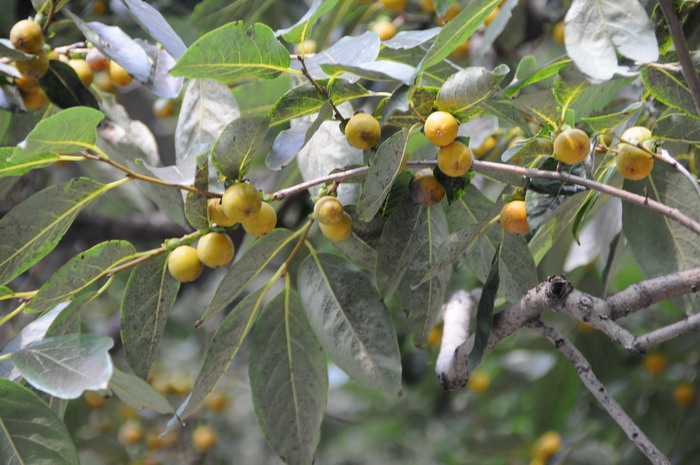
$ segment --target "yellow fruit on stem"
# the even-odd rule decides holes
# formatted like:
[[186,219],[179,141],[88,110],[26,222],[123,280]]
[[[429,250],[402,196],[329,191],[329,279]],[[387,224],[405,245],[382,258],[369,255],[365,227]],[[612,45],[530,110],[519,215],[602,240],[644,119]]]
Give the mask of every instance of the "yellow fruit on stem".
[[344,209],[342,203],[335,197],[328,195],[320,198],[314,205],[314,215],[321,224],[329,225],[338,223],[343,217]]
[[32,92],[39,88],[39,84],[37,80],[26,76],[22,76],[22,77],[14,79],[14,83],[17,88],[22,91],[27,92]]
[[396,13],[403,11],[406,7],[408,0],[380,0],[384,8],[389,11]]
[[658,353],[650,353],[645,356],[643,360],[643,365],[645,369],[649,374],[654,375],[659,375],[665,370],[666,366],[666,359],[662,354]]
[[260,211],[243,221],[242,225],[245,231],[252,236],[257,237],[262,237],[271,233],[277,225],[277,215],[275,209],[268,202],[263,202]]
[[100,52],[100,50],[94,48],[90,49],[86,56],[86,61],[88,65],[93,72],[99,72],[108,70],[110,60]]
[[396,35],[396,27],[389,21],[379,21],[372,26],[371,30],[378,34],[381,41],[386,41],[392,38]]
[[294,49],[294,53],[303,55],[307,54],[311,54],[315,53],[317,48],[317,44],[315,40],[311,39],[308,39],[299,44],[295,44]]
[[124,68],[114,61],[110,61],[109,64],[108,73],[113,85],[117,87],[124,87],[128,85],[132,82],[133,78]]
[[211,393],[206,397],[204,401],[204,405],[206,409],[212,412],[221,412],[227,407],[228,403],[228,398],[222,392],[216,391]]
[[44,92],[41,88],[37,88],[31,92],[27,92],[20,90],[20,95],[26,108],[29,110],[37,110],[42,108],[48,103],[48,99]]
[[435,204],[441,201],[445,195],[445,191],[443,187],[435,178],[431,169],[430,168],[426,168],[415,173],[409,184],[409,192],[413,200],[420,204],[428,206]]
[[636,127],[631,127],[625,130],[620,137],[620,143],[618,143],[618,148],[621,149],[625,146],[629,144],[636,145],[637,143],[641,144],[647,140],[651,139],[652,135],[651,131],[647,128],[642,126],[634,126]]
[[211,426],[205,425],[199,425],[193,430],[192,437],[193,444],[195,449],[200,452],[206,452],[216,445],[218,438],[215,430]]
[[493,136],[488,136],[484,141],[481,146],[477,147],[472,150],[472,154],[478,159],[479,159],[485,155],[490,151],[497,146],[498,143],[496,138]]
[[557,136],[554,141],[554,152],[558,159],[563,162],[569,164],[577,163],[583,161],[587,156],[590,150],[590,139],[586,133],[579,129],[573,128],[564,131]]
[[41,27],[36,22],[29,20],[21,20],[14,25],[10,32],[10,40],[14,48],[23,52],[34,54],[40,52],[44,43],[44,35]]
[[207,209],[208,207],[208,215],[210,223],[214,223],[218,226],[227,227],[235,225],[237,222],[228,217],[223,210],[223,206],[220,198],[213,198],[208,200]]
[[458,141],[452,143],[440,148],[437,157],[438,166],[443,173],[451,177],[456,177],[464,175],[471,168],[472,162],[471,152],[466,145]]
[[448,22],[455,18],[459,14],[461,10],[461,6],[455,2],[451,4],[446,13],[442,17],[437,19],[437,25],[444,26]]
[[33,79],[38,79],[44,76],[47,72],[49,68],[49,60],[48,56],[45,52],[40,50],[33,58],[26,60],[16,62],[17,70],[23,75]]
[[561,451],[561,436],[555,431],[548,431],[541,436],[535,443],[533,447],[533,455],[537,458],[541,458],[546,459],[556,454]]
[[420,0],[420,6],[421,10],[425,13],[434,13],[435,11],[433,0]]
[[223,195],[221,201],[224,213],[233,221],[240,223],[259,212],[262,206],[262,197],[260,192],[256,190],[254,186],[246,182],[238,182],[227,189]]
[[218,232],[210,232],[200,238],[197,247],[197,255],[200,261],[205,265],[212,268],[222,267],[230,263],[233,259],[235,251],[233,243],[230,237],[226,234]]
[[168,269],[173,278],[181,282],[189,282],[198,278],[203,269],[203,265],[198,256],[197,250],[193,247],[189,245],[182,245],[173,250],[168,257]]
[[141,441],[144,436],[144,432],[143,428],[139,422],[134,420],[130,420],[122,424],[119,429],[117,434],[119,442],[125,445],[132,445],[137,443]]
[[643,179],[649,175],[653,169],[654,165],[654,159],[652,155],[644,150],[633,145],[624,144],[617,156],[616,165],[618,170],[623,177],[630,180],[639,180]]
[[696,395],[695,389],[693,385],[686,382],[680,382],[676,387],[673,394],[673,397],[676,404],[681,407],[688,407],[694,403]]
[[377,119],[370,115],[365,113],[358,113],[351,117],[345,128],[345,135],[348,143],[352,146],[361,149],[368,149],[372,147],[379,141],[381,134],[381,128]]
[[472,373],[470,378],[467,384],[468,389],[478,394],[482,394],[486,392],[489,388],[491,383],[491,376],[487,373],[483,371],[477,370]]
[[565,41],[565,25],[563,20],[556,23],[552,30],[552,35],[554,40],[561,45],[564,45]]
[[67,63],[74,70],[85,86],[89,86],[92,84],[94,77],[94,73],[85,60],[81,59],[72,59]]
[[114,86],[110,77],[107,72],[97,72],[94,77],[93,83],[100,91],[105,92],[110,92],[113,90]]
[[507,203],[502,209],[500,215],[500,221],[501,225],[506,232],[516,235],[521,235],[528,234],[530,230],[527,220],[527,215],[525,202],[521,200],[515,200]]
[[429,141],[435,145],[440,146],[445,146],[451,143],[456,139],[458,132],[458,122],[456,118],[447,112],[441,111],[436,111],[429,115],[424,126],[424,132]]
[[341,242],[349,238],[352,234],[352,219],[347,212],[343,212],[342,218],[336,223],[327,225],[319,222],[319,224],[322,234],[328,239],[333,242]]

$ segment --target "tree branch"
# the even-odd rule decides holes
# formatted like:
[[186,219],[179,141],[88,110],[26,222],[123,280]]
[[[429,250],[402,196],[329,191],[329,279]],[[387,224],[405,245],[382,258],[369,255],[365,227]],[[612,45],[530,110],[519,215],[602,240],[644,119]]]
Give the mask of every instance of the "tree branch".
[[546,338],[563,354],[567,357],[574,366],[580,379],[586,387],[621,428],[627,436],[648,459],[655,465],[670,465],[670,461],[651,441],[610,394],[604,386],[595,375],[588,361],[566,337],[554,328],[537,318],[529,322],[527,326],[531,328]]
[[645,335],[636,338],[635,345],[638,350],[644,351],[653,346],[681,336],[689,332],[700,330],[700,314],[695,314],[675,323],[650,332]]

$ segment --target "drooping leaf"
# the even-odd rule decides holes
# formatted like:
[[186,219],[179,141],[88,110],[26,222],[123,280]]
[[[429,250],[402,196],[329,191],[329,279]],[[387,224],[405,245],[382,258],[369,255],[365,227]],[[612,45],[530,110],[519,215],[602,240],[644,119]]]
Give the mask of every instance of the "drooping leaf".
[[219,173],[232,180],[244,178],[252,159],[265,137],[269,123],[267,117],[255,116],[245,116],[234,120],[222,131],[212,150],[212,162]]
[[308,322],[298,293],[287,287],[266,306],[253,331],[249,372],[253,403],[258,424],[271,447],[286,463],[299,465],[312,463],[315,450],[320,438],[320,429],[327,401],[328,379],[325,356]]
[[412,83],[415,69],[411,66],[395,62],[393,63],[386,60],[378,60],[357,65],[333,64],[322,64],[321,69],[328,74],[342,73],[351,82],[355,82],[360,79],[389,82],[398,81],[408,85]]
[[[209,226],[207,203],[209,199],[197,193],[188,191],[185,197],[185,216],[192,227],[198,229],[202,229]],[[209,153],[204,153],[196,158],[197,167],[195,172],[194,187],[202,191],[208,191],[209,183]]]
[[500,83],[509,72],[509,68],[505,65],[500,65],[492,71],[479,67],[468,67],[450,77],[441,88],[437,98],[437,105],[439,109],[452,113],[460,119],[469,118],[480,110],[479,105],[487,100],[490,95],[497,90]]
[[[553,213],[566,199],[566,198],[586,190],[585,187],[554,180],[536,179],[531,183],[525,198],[528,216],[528,223],[532,231],[551,218]],[[565,165],[562,171],[581,177],[587,178],[586,172],[585,163],[578,163],[573,165]],[[551,157],[542,165],[540,169],[548,171],[553,171],[557,169],[557,162]]]
[[100,184],[87,178],[79,178],[66,183],[53,185],[29,197],[0,219],[0,236],[4,238],[0,245],[0,283],[7,283],[36,263],[53,249],[81,210],[93,200],[108,190],[111,186]]
[[671,113],[663,116],[657,120],[653,128],[653,134],[655,138],[667,140],[683,142],[689,144],[700,144],[700,122],[684,114],[676,113]]
[[539,281],[536,267],[526,240],[522,237],[505,233],[503,237],[498,260],[500,286],[496,289],[510,302],[517,302],[524,296],[527,291],[535,287]]
[[80,106],[90,107],[98,110],[99,108],[97,101],[94,95],[87,89],[71,66],[58,60],[49,60],[49,70],[39,81],[40,86],[50,101],[61,108],[66,108]]
[[353,268],[346,262],[330,255],[312,255],[302,263],[298,273],[299,292],[309,322],[321,344],[338,366],[359,383],[395,395],[399,394],[401,389],[401,362],[395,332],[387,310],[366,273]]
[[150,73],[147,80],[141,83],[157,96],[164,98],[170,99],[178,97],[183,87],[184,78],[180,77],[175,77],[170,74],[170,70],[174,67],[176,60],[170,53],[162,48],[140,39],[135,39],[136,43],[141,46],[146,53],[152,65]]
[[564,67],[571,63],[571,59],[567,58],[559,58],[536,69],[527,75],[520,77],[517,70],[516,73],[518,80],[512,83],[507,87],[498,93],[499,97],[509,97],[515,95],[523,88],[551,77],[557,74]]
[[75,446],[65,425],[57,415],[34,393],[29,389],[6,379],[0,378],[0,396],[3,400],[0,404],[0,422],[3,426],[0,441],[3,445],[0,449],[0,462],[8,464],[27,464],[50,463],[54,465],[79,465],[80,461]]
[[566,67],[560,71],[558,78],[554,82],[552,91],[559,104],[574,111],[576,119],[588,117],[594,112],[602,109],[612,101],[622,89],[630,84],[636,78],[632,77],[613,79],[594,85],[589,84],[585,77],[572,67]]
[[[348,239],[343,241],[334,243],[334,247],[342,252],[342,253],[356,264],[368,272],[373,273],[376,267],[377,255],[377,251],[354,232]],[[358,223],[353,219],[353,226],[355,227]]]
[[83,391],[105,389],[112,374],[112,362],[108,352],[113,345],[112,339],[107,337],[83,334],[70,334],[62,336],[51,337],[31,344],[13,353],[12,361],[25,379],[38,389],[61,399],[74,399],[80,396]]
[[73,296],[103,277],[112,268],[123,262],[125,258],[135,253],[135,248],[128,241],[114,241],[103,242],[75,256],[62,266],[39,288],[38,292],[30,302],[25,312],[42,312],[52,308],[59,303],[70,300]]
[[[397,102],[394,98],[395,94],[389,99],[381,102],[378,106],[375,112],[375,116],[383,115],[382,122],[391,125],[402,127],[409,127],[422,122],[417,113],[424,119],[428,117],[434,108],[439,89],[436,87],[414,87],[409,90],[406,105],[408,108],[404,109],[402,102]],[[411,102],[409,107],[408,101]]]
[[640,108],[641,108],[644,102],[636,102],[631,104],[621,111],[599,116],[584,118],[581,121],[586,123],[593,131],[602,132],[607,132],[619,125],[626,120]]
[[145,408],[149,408],[161,414],[171,414],[176,413],[167,398],[157,391],[149,384],[141,378],[126,373],[114,368],[111,379],[109,381],[109,387],[119,398],[123,402],[131,408],[135,410],[140,410]]
[[553,152],[553,143],[550,138],[540,137],[534,137],[520,142],[513,145],[504,151],[501,155],[501,161],[506,162],[514,158],[527,162],[539,156],[545,155],[550,157]]
[[142,0],[121,0],[129,13],[138,24],[146,31],[171,54],[174,58],[178,58],[188,49],[182,40],[169,25],[165,19],[157,9]]
[[475,368],[479,365],[485,352],[491,330],[493,318],[493,311],[499,285],[499,255],[502,247],[499,245],[493,258],[490,273],[483,287],[477,310],[474,345],[468,357],[468,368],[469,372],[473,372]]
[[214,79],[223,83],[246,77],[255,77],[265,79],[275,78],[289,69],[290,59],[288,51],[275,37],[273,31],[266,25],[259,23],[247,26],[243,22],[237,21],[221,27],[204,35],[188,48],[171,71],[171,75],[192,78]]
[[265,162],[268,169],[277,171],[282,169],[289,165],[297,154],[303,147],[306,141],[306,134],[311,125],[311,122],[305,121],[299,121],[292,127],[282,131],[278,134],[273,143],[272,148],[266,157]]
[[700,119],[700,118],[694,105],[694,101],[689,88],[683,76],[680,72],[676,72],[663,68],[648,65],[642,68],[640,74],[643,82],[647,90],[657,99],[663,103],[671,107],[682,111],[693,118]]
[[275,36],[282,36],[287,42],[294,43],[299,43],[309,37],[312,27],[319,17],[333,8],[338,0],[314,0],[307,11],[302,18],[293,25],[287,28],[276,31]]
[[174,279],[167,270],[167,254],[162,254],[137,265],[131,273],[123,295],[120,309],[121,315],[120,331],[126,360],[137,375],[145,379],[155,359],[159,342],[163,332],[168,314],[175,301],[179,287],[179,282]]
[[252,23],[265,12],[265,10],[274,4],[274,0],[205,0],[197,4],[191,17],[192,24],[201,32],[208,32],[232,21],[241,20],[248,24]]
[[519,4],[518,0],[507,0],[500,3],[499,8],[493,11],[497,12],[494,18],[486,25],[486,29],[481,39],[478,53],[482,54],[487,52],[502,33],[506,30],[506,26],[512,27],[511,17],[518,15],[517,11],[513,11]]
[[[380,40],[376,33],[368,31],[359,36],[347,36],[343,37],[328,48],[317,53],[305,59],[305,65],[309,74],[315,79],[324,79],[329,77],[329,74],[322,69],[322,65],[341,65],[351,67],[357,67],[363,64],[375,61],[378,55],[380,46]],[[300,66],[299,62],[294,62],[291,66],[295,69],[300,70]],[[348,75],[341,75],[342,78],[349,79]]]
[[48,152],[26,156],[22,156],[12,160],[15,147],[0,147],[0,178],[14,176],[19,176],[31,170],[41,168],[59,160],[59,156]]
[[539,264],[546,254],[576,218],[580,208],[586,199],[588,192],[584,191],[572,196],[565,197],[561,203],[548,213],[549,219],[537,227],[534,237],[530,240],[530,248],[532,256],[536,264]]

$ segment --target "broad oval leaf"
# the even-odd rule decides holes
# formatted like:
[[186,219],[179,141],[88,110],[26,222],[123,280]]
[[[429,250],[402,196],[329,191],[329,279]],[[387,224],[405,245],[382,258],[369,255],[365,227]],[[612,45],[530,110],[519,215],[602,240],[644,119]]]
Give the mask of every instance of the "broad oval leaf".
[[140,26],[146,31],[174,57],[177,59],[185,52],[187,47],[179,36],[175,32],[158,10],[142,0],[121,0],[129,13]]
[[8,464],[28,464],[49,463],[53,465],[79,465],[80,461],[76,448],[64,423],[38,396],[29,389],[8,380],[0,378],[0,422],[3,426],[0,441],[3,445],[0,449],[0,462]]
[[509,68],[505,65],[500,65],[491,72],[483,67],[468,67],[450,77],[441,88],[436,102],[439,109],[452,113],[460,119],[467,119],[480,111],[479,105],[487,100],[490,95],[497,90],[500,83],[509,72]]
[[50,101],[59,107],[64,108],[83,106],[99,109],[98,103],[94,95],[87,89],[71,66],[58,60],[49,60],[49,71],[39,80],[42,89]]
[[[352,67],[375,61],[378,55],[380,47],[380,40],[376,33],[372,31],[368,31],[359,36],[346,36],[335,42],[332,46],[305,59],[305,65],[309,74],[315,79],[322,79],[326,78],[330,75],[322,69],[322,65],[342,65]],[[291,66],[300,71],[302,65],[296,60]],[[348,76],[341,75],[343,78]]]
[[502,245],[499,251],[499,258],[498,262],[500,287],[497,290],[510,302],[517,302],[524,296],[527,291],[535,287],[539,281],[536,267],[532,255],[525,238],[508,234],[504,234],[502,241]]
[[167,254],[162,254],[141,264],[137,265],[131,273],[125,289],[121,304],[121,320],[120,331],[126,359],[130,366],[138,376],[145,379],[155,359],[159,342],[163,332],[168,314],[174,303],[179,289],[179,282],[174,279],[167,270]]
[[415,68],[405,64],[386,60],[377,60],[356,65],[334,64],[321,64],[321,69],[329,75],[342,73],[351,82],[355,82],[361,79],[376,81],[399,81],[407,85],[412,84]]
[[359,383],[394,395],[401,394],[401,364],[396,335],[389,314],[366,273],[353,268],[349,264],[336,256],[311,254],[302,264],[298,272],[299,291],[307,317],[319,341],[338,366]]
[[197,4],[191,17],[191,21],[192,25],[202,32],[207,32],[232,21],[242,20],[246,23],[250,23],[262,15],[264,11],[275,3],[274,0],[257,1],[247,0],[204,0]]
[[227,82],[245,77],[256,77],[266,79],[274,78],[289,70],[290,60],[289,53],[275,37],[273,32],[267,25],[257,23],[247,27],[243,22],[238,21],[223,26],[203,36],[188,48],[171,71],[171,75],[192,78],[207,78],[223,82]]
[[13,353],[12,360],[24,378],[36,388],[60,399],[74,399],[80,396],[83,391],[106,389],[113,370],[112,362],[108,352],[113,345],[113,340],[107,337],[83,334],[71,334],[47,338],[29,345]]
[[298,22],[287,28],[278,30],[275,34],[284,38],[287,42],[294,43],[299,43],[309,36],[313,26],[320,16],[329,11],[336,5],[337,0],[314,0],[308,10]]
[[98,183],[87,178],[80,178],[64,183],[51,186],[29,197],[0,219],[0,236],[4,238],[0,245],[0,283],[6,283],[29,268],[51,251],[65,233],[79,212],[93,200],[108,190],[111,186]]
[[643,82],[648,91],[657,99],[663,103],[671,107],[681,111],[694,118],[699,119],[700,117],[694,104],[694,100],[686,81],[681,73],[658,67],[651,65],[643,67],[640,73]]
[[152,64],[151,70],[148,79],[141,83],[157,96],[165,98],[175,98],[179,96],[183,86],[184,78],[171,76],[169,71],[175,66],[176,60],[168,51],[140,39],[135,39],[135,42],[141,46],[148,56]]
[[663,116],[657,120],[653,128],[654,137],[662,139],[683,142],[689,144],[700,144],[700,122],[684,114],[675,113],[671,113]]
[[420,30],[400,31],[391,39],[383,42],[383,46],[393,49],[407,49],[419,46],[431,40],[440,33],[441,29],[440,26],[428,29]]
[[232,180],[241,178],[245,176],[251,161],[257,150],[264,140],[268,129],[269,121],[267,117],[253,116],[246,116],[234,120],[222,131],[212,150],[212,163],[219,173]]
[[161,414],[171,414],[175,413],[174,409],[165,396],[158,392],[154,388],[141,378],[126,373],[114,368],[111,379],[109,381],[109,387],[120,399],[124,403],[134,410],[140,410],[145,408],[149,408]]
[[312,463],[315,450],[319,441],[321,424],[326,406],[328,390],[327,364],[325,355],[308,322],[298,293],[287,287],[266,306],[253,331],[249,365],[250,384],[256,417],[263,433],[271,447],[286,463],[302,465]]
[[33,154],[26,156],[20,156],[13,158],[15,147],[0,147],[0,178],[14,176],[19,176],[34,169],[42,168],[59,160],[59,156],[55,154],[46,152],[39,154]]

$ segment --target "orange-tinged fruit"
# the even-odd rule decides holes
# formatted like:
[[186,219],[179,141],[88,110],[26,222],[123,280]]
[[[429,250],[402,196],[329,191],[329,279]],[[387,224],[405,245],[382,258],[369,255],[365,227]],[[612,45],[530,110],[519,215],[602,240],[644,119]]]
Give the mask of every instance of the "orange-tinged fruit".
[[215,430],[211,426],[205,425],[199,425],[192,431],[192,439],[195,449],[200,452],[206,452],[216,445],[218,438]]
[[654,159],[652,155],[644,150],[633,145],[624,144],[617,155],[616,164],[617,169],[624,178],[631,180],[640,180],[646,178],[652,172],[654,165]]
[[181,282],[191,282],[198,278],[203,269],[203,265],[198,256],[197,250],[193,247],[189,245],[182,245],[173,250],[168,257],[168,269],[173,278]]
[[161,118],[167,118],[173,115],[175,107],[175,103],[173,99],[162,98],[158,98],[154,103],[152,109],[154,116]]
[[41,50],[36,53],[34,57],[28,60],[16,61],[17,70],[23,75],[34,79],[38,79],[44,76],[47,72],[49,68],[49,60],[48,55],[43,51]]
[[230,237],[226,234],[218,232],[210,232],[200,238],[197,247],[197,255],[200,261],[205,265],[212,268],[221,267],[227,265],[233,260],[234,254],[234,246]]
[[132,76],[121,66],[117,63],[113,61],[109,61],[108,73],[113,85],[117,87],[124,87],[130,84],[133,80]]
[[29,20],[21,20],[12,27],[9,38],[14,48],[23,52],[34,54],[38,53],[41,50],[44,43],[44,34],[41,27],[36,22]]
[[332,242],[341,242],[349,238],[352,234],[352,219],[347,212],[343,212],[342,218],[336,223],[327,225],[319,222],[319,226],[323,235]]
[[368,149],[372,147],[379,141],[381,134],[381,128],[377,119],[366,113],[358,113],[351,117],[345,128],[345,135],[348,143],[352,146],[361,149]]
[[91,48],[87,54],[85,60],[88,65],[93,72],[99,72],[108,70],[110,60],[105,56],[96,48]]
[[260,211],[243,221],[242,225],[245,231],[252,236],[257,237],[262,237],[271,233],[277,225],[277,215],[275,209],[268,202],[263,202]]
[[85,86],[89,86],[92,84],[94,77],[94,72],[90,68],[85,60],[81,59],[72,59],[67,63],[74,70]]
[[527,220],[527,215],[525,202],[522,200],[515,200],[507,203],[502,209],[500,215],[500,221],[501,225],[506,232],[516,235],[521,235],[528,234],[530,230]]
[[652,138],[652,133],[648,128],[641,126],[635,126],[627,129],[621,134],[620,139],[620,143],[618,144],[618,148],[621,149],[628,144],[636,145],[638,143],[640,144]]
[[223,411],[228,405],[228,399],[226,395],[219,391],[214,391],[207,396],[204,401],[204,405],[207,410],[218,413]]
[[565,41],[565,26],[563,20],[556,23],[552,30],[552,35],[554,40],[560,45],[564,45]]
[[577,321],[577,326],[580,332],[584,334],[593,334],[597,331],[594,328],[587,324],[581,321]]
[[467,384],[468,389],[478,394],[482,394],[486,392],[489,388],[491,384],[491,376],[487,373],[481,370],[477,370],[472,373],[470,378]]
[[446,13],[442,17],[437,19],[437,25],[444,26],[448,22],[455,18],[459,14],[461,10],[461,6],[455,2],[451,4]]
[[666,359],[662,354],[654,352],[646,355],[643,360],[643,365],[646,371],[652,375],[659,375],[665,370],[666,366]]
[[569,164],[577,163],[583,161],[587,156],[590,150],[590,139],[584,131],[576,128],[572,128],[564,131],[555,138],[553,146],[555,154],[560,161]]
[[117,435],[119,442],[125,445],[132,445],[137,443],[141,441],[144,436],[144,432],[143,428],[139,422],[134,420],[129,420],[121,425],[118,431]]
[[39,84],[37,80],[26,76],[22,76],[22,77],[14,79],[14,83],[17,88],[22,91],[27,92],[32,92],[39,88]]
[[443,326],[440,324],[436,324],[431,330],[428,336],[427,347],[430,348],[437,347],[441,342],[443,331]]
[[248,218],[258,213],[262,206],[262,197],[260,192],[253,186],[246,182],[239,182],[229,187],[223,195],[221,201],[224,213],[232,220],[238,223],[242,222]]
[[342,219],[344,211],[342,203],[335,197],[328,195],[320,198],[314,205],[314,215],[319,222],[323,224],[329,225],[338,223]]
[[426,120],[424,127],[424,132],[429,141],[435,145],[440,146],[444,146],[450,144],[456,139],[458,132],[458,122],[456,118],[447,112],[441,111],[437,111],[430,114]]
[[456,177],[464,175],[471,168],[472,162],[471,152],[466,145],[459,141],[455,141],[439,149],[437,157],[438,165],[441,171],[448,176],[452,177]]
[[381,41],[386,41],[392,38],[396,35],[396,27],[389,21],[380,21],[375,23],[371,30],[378,34]]
[[93,6],[91,13],[97,15],[101,15],[105,13],[107,9],[107,4],[105,0],[96,0]]
[[93,84],[102,92],[112,92],[114,87],[111,78],[107,72],[97,72],[94,76]]
[[20,90],[20,95],[26,108],[29,110],[37,110],[42,108],[48,103],[48,99],[44,92],[41,88],[38,88],[33,91],[29,92],[25,92]]
[[407,7],[408,0],[380,0],[383,7],[387,10],[396,13],[403,11]]
[[224,212],[222,203],[220,198],[213,198],[208,200],[207,209],[208,207],[208,215],[210,223],[216,224],[217,226],[228,227],[235,225],[237,222],[228,217]]
[[481,146],[473,149],[472,152],[475,158],[480,159],[490,151],[497,146],[498,143],[496,138],[493,136],[488,136],[484,141]]
[[445,191],[443,187],[435,178],[431,169],[429,168],[425,168],[415,173],[409,184],[409,192],[413,200],[420,204],[428,206],[435,204],[441,201],[445,195]]
[[495,19],[498,14],[500,10],[500,8],[498,7],[494,9],[485,20],[484,23],[487,26]]
[[676,404],[681,407],[688,407],[694,403],[696,395],[696,391],[693,385],[689,383],[685,382],[680,382],[676,387],[673,394],[673,397]]
[[420,6],[421,10],[425,13],[434,13],[435,11],[433,0],[420,0]]
[[85,402],[89,407],[94,409],[103,407],[106,402],[106,398],[96,392],[92,391],[85,391],[83,395]]
[[537,458],[541,458],[546,459],[560,452],[562,444],[561,437],[556,431],[548,431],[541,436],[535,443],[533,447],[533,455]]
[[139,417],[138,413],[128,406],[126,404],[120,403],[118,409],[119,416],[124,420],[135,419]]

